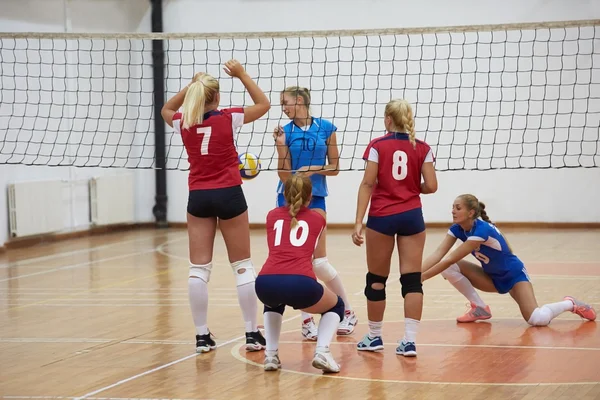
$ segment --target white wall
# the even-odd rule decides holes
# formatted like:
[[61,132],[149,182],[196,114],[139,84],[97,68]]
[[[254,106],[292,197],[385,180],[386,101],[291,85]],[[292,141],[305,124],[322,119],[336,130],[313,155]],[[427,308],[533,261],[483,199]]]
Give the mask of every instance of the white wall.
[[[165,0],[164,27],[167,32],[293,31],[335,29],[358,29],[507,23],[600,18],[600,3],[596,1],[467,1],[453,3],[451,7],[442,0],[411,1],[381,0],[273,0],[269,1],[227,0]],[[471,192],[487,202],[491,217],[497,221],[600,221],[600,208],[596,206],[600,193],[600,169],[575,169],[475,171],[439,172],[440,191],[424,199],[425,214],[428,221],[447,221],[452,200],[458,193]],[[368,90],[373,83],[367,78],[359,90],[335,90],[346,81],[331,81],[337,74],[322,76],[316,71],[312,78],[297,78],[312,87],[315,100],[314,112],[334,119],[340,130],[341,153],[354,159],[344,161],[348,167],[358,168],[361,149],[370,137],[370,130],[379,131],[378,119],[387,96],[404,96],[417,104],[417,130],[420,137],[436,143],[447,128],[428,126],[426,102],[418,91],[410,90],[408,81],[405,90],[392,81],[394,89],[386,92]],[[0,31],[64,31],[67,26],[71,31],[117,32],[150,30],[150,8],[148,0],[69,0],[66,14],[63,0],[3,0],[0,18]],[[74,182],[65,201],[69,207],[64,229],[72,229],[85,224],[87,210],[80,182],[93,175],[119,172],[113,169],[27,167],[0,165],[0,245],[7,239],[6,184],[20,180],[61,179]],[[286,78],[272,78],[284,67],[275,65],[271,71],[268,59],[272,52],[260,53],[262,68],[248,67],[252,74],[261,77],[259,84],[269,93],[274,105],[268,116],[253,127],[246,126],[240,136],[240,148],[260,152],[264,165],[269,166],[272,149],[268,136],[259,135],[282,121],[277,92],[296,74],[305,72],[301,63],[290,61]],[[225,59],[240,52],[224,51],[218,54],[180,46],[192,42],[168,41],[167,91],[172,95],[210,56]],[[343,172],[330,180],[329,221],[338,223],[353,222],[356,192],[361,172]],[[146,116],[135,114],[152,96],[151,92],[140,95],[129,94],[130,107],[119,107],[120,94],[110,94],[109,87],[96,90],[116,105],[108,110],[139,119],[126,125],[109,126],[107,137],[119,131],[145,132],[150,141],[136,150],[151,151],[153,127]],[[252,222],[263,222],[266,212],[274,205],[277,176],[274,172],[265,171],[256,180],[244,183]],[[187,197],[187,171],[168,171],[168,219],[175,222],[184,222]],[[154,203],[154,171],[140,169],[136,174],[136,216],[139,221],[153,221],[151,210]],[[248,103],[249,98],[241,93],[240,83],[222,79],[223,105]],[[576,75],[574,79],[587,79],[594,99],[587,106],[591,119],[585,122],[593,128],[597,117],[600,78]],[[147,65],[129,70],[128,87],[133,91],[152,82]],[[355,112],[361,101],[353,98],[357,94],[377,97],[376,107],[366,107],[355,114],[371,122],[358,126],[345,116]],[[169,135],[171,167],[186,166],[179,138]],[[75,132],[84,135],[87,131],[76,116],[93,115],[91,109],[70,110],[67,119]],[[78,77],[77,85],[89,84],[87,91],[92,91],[104,70],[97,66],[89,68],[90,82]],[[133,62],[143,57],[146,63],[151,63],[147,44],[144,52],[134,52]],[[333,105],[333,94],[347,103],[347,107]],[[594,68],[598,68],[597,50],[600,46],[596,32]],[[128,139],[141,146],[147,136]],[[478,140],[488,141],[491,132],[485,130]],[[196,65],[180,65],[191,55]],[[353,86],[361,77],[360,71],[354,70]],[[218,64],[207,67],[212,73],[219,74]],[[258,57],[258,52],[241,52],[242,56]],[[223,49],[232,43],[211,41]],[[597,138],[598,132],[592,130],[588,138]],[[252,128],[256,132],[252,140],[248,134]],[[543,78],[529,77],[534,84]],[[316,69],[325,64],[314,63]],[[229,94],[232,88],[240,93]],[[90,55],[89,62],[98,61]],[[360,146],[354,146],[360,136]],[[205,17],[208,9],[212,17]],[[269,46],[265,40],[260,46]],[[443,157],[443,148],[437,151]]]
[[[2,159],[7,162],[8,148],[31,154],[22,160],[39,164],[60,162],[60,157],[34,159],[33,154],[39,153],[72,156],[80,143],[98,142],[121,136],[121,142],[128,140],[136,144],[147,135],[152,139],[146,149],[152,151],[153,125],[131,122],[125,124],[99,125],[87,117],[94,115],[139,115],[138,107],[122,107],[126,95],[101,96],[101,106],[81,106],[87,101],[96,99],[87,98],[77,91],[97,92],[91,96],[102,93],[100,76],[107,72],[98,66],[75,68],[72,56],[62,50],[66,48],[64,42],[52,45],[53,51],[40,52],[10,51],[3,53],[3,67],[7,67],[9,58],[19,61],[29,58],[28,78],[13,76],[24,75],[22,69],[5,69],[2,78],[3,97],[0,107],[0,123],[12,128],[22,126],[22,130],[12,130],[3,140]],[[69,0],[67,4],[62,0],[3,0],[0,18],[0,31],[9,32],[37,31],[60,32],[68,31],[93,32],[151,31],[146,15],[150,3],[145,0]],[[129,172],[122,169],[31,166],[0,164],[0,246],[8,239],[7,185],[14,182],[48,180],[60,180],[64,182],[64,231],[84,229],[89,226],[89,203],[87,182],[91,177]],[[154,170],[136,170],[136,220],[141,221],[153,221],[152,208],[154,204]],[[89,146],[80,146],[80,154],[100,154]],[[123,133],[127,131],[145,134],[142,138],[132,138]],[[43,142],[43,145],[26,147],[29,139]],[[47,65],[32,67],[36,56]],[[53,143],[58,141],[70,143],[66,146],[57,146],[50,152]],[[85,158],[73,158],[76,164],[82,165],[87,162]],[[32,40],[27,44],[30,49],[40,43]],[[97,130],[107,130],[108,134],[92,134]],[[82,63],[88,54],[81,53]],[[64,104],[81,104],[76,108]],[[26,106],[12,104],[29,102]],[[148,120],[150,115],[144,115],[142,119]],[[35,119],[24,116],[38,115]],[[119,71],[121,77],[128,74]],[[63,88],[51,93],[52,89]],[[45,107],[41,103],[52,104]],[[97,157],[89,160],[99,161]],[[9,144],[7,138],[14,142]]]

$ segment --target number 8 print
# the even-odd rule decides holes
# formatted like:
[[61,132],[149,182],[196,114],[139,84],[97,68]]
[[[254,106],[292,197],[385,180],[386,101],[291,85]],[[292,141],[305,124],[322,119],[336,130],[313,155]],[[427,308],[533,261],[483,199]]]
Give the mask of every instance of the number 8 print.
[[395,180],[404,180],[408,173],[407,168],[408,156],[404,151],[398,150],[394,152],[393,157],[392,175]]

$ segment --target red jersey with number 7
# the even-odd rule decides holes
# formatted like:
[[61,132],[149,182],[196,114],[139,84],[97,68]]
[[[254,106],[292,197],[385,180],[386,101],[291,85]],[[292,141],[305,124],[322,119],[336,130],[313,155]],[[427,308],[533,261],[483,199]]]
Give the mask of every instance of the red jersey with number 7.
[[188,181],[189,190],[215,189],[238,186],[242,184],[241,176],[239,170],[239,162],[237,150],[234,141],[235,132],[244,124],[244,108],[230,108],[221,110],[216,110],[205,113],[202,124],[183,129],[183,117],[181,113],[176,113],[173,117],[173,125],[175,132],[180,133],[187,153],[190,166]]
[[307,276],[316,279],[312,264],[312,257],[320,236],[326,225],[326,219],[317,212],[304,207],[301,208],[296,216],[298,223],[295,227],[291,229],[291,217],[288,207],[279,207],[269,212],[266,219],[267,238],[269,253],[268,257],[259,274],[259,275],[280,274],[294,274]]
[[391,132],[382,137],[377,138],[371,141],[365,151],[363,157],[364,161],[371,161],[378,164],[378,171],[377,180],[373,189],[368,216],[386,216],[400,213],[421,207],[420,190],[422,171],[422,167],[425,162],[434,162],[434,157],[430,145],[417,139],[415,148],[410,141],[408,134]]

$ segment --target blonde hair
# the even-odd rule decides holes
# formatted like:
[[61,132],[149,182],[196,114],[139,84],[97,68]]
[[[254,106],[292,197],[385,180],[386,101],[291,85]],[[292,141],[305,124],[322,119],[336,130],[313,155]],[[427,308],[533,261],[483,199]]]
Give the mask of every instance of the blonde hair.
[[183,128],[189,128],[195,125],[202,124],[206,104],[211,104],[216,98],[216,96],[219,92],[219,81],[212,76],[204,73],[197,73],[192,82],[188,87],[184,100],[182,108],[183,120]]
[[310,117],[311,111],[310,113],[311,95],[309,89],[304,87],[296,86],[291,86],[285,88],[280,94],[288,94],[296,98],[299,96],[304,100],[304,105],[307,109],[308,114]]
[[416,148],[416,140],[414,124],[414,117],[412,108],[409,102],[403,99],[395,99],[388,102],[385,108],[385,116],[391,117],[394,130],[407,133],[411,143]]
[[300,173],[289,176],[284,185],[284,198],[289,208],[289,213],[292,217],[291,222],[291,228],[294,228],[298,224],[296,217],[301,207],[310,201],[312,193],[312,183],[310,178]]

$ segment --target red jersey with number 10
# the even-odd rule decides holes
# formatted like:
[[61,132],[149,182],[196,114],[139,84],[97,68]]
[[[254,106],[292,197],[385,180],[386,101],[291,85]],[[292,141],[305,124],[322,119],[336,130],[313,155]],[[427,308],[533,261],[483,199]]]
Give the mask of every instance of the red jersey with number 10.
[[276,274],[294,274],[307,276],[316,279],[312,264],[312,257],[320,236],[326,224],[325,218],[315,211],[302,207],[296,216],[298,224],[291,230],[291,218],[288,207],[280,207],[270,211],[267,216],[266,223],[269,255],[259,274],[259,275]]
[[181,113],[176,113],[173,117],[173,126],[176,132],[180,134],[187,153],[190,166],[188,181],[189,190],[215,189],[238,186],[242,184],[239,168],[239,160],[234,141],[235,132],[244,124],[244,108],[230,108],[228,109],[210,111],[204,115],[202,124],[193,126],[189,128],[183,128],[183,117]]
[[421,140],[416,140],[416,147],[410,142],[408,134],[391,132],[382,137],[372,140],[365,151],[362,159],[378,163],[378,171],[377,180],[372,192],[369,216],[386,216],[400,213],[421,207],[420,190],[422,171],[422,167],[425,162],[433,162],[434,158],[430,146]]

